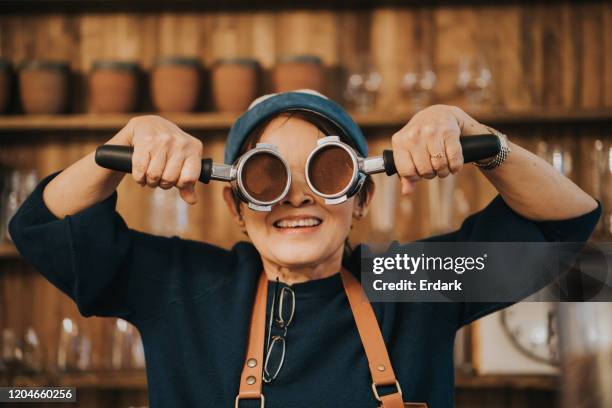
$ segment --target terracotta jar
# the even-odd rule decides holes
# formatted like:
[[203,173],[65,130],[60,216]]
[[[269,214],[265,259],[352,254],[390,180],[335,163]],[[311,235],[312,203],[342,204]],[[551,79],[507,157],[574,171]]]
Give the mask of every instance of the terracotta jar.
[[135,111],[138,92],[138,67],[137,63],[107,60],[95,61],[90,74],[89,81],[91,111],[99,113],[125,113]]
[[259,66],[256,60],[248,58],[232,58],[230,59],[222,59],[216,62],[212,71],[212,88],[214,101],[216,109],[220,111],[241,111],[246,110],[249,105],[257,95]]
[[22,65],[19,74],[19,83],[21,100],[25,112],[29,114],[56,114],[65,112],[68,100],[68,87],[69,65],[64,62],[35,60],[26,62]]
[[296,55],[294,56],[286,56],[280,59],[274,70],[274,82],[276,92],[283,92],[305,88],[323,92],[324,77],[322,61],[319,57],[311,55]]
[[200,62],[196,59],[181,57],[167,57],[157,61],[152,73],[151,84],[151,92],[154,106],[158,111],[165,112],[189,112],[194,110],[198,101],[200,86]]
[[6,59],[0,58],[0,113],[6,112],[9,102],[10,94],[12,83],[11,67],[10,62]]

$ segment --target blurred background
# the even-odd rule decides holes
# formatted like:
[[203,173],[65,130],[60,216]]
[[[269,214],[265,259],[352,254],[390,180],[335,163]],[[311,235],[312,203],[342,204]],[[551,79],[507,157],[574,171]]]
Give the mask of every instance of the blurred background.
[[[78,407],[146,407],[147,391],[142,345],[137,330],[122,320],[80,317],[74,304],[19,257],[6,230],[6,223],[40,178],[66,167],[109,139],[135,115],[156,111],[204,141],[205,155],[221,163],[227,130],[254,97],[265,93],[303,88],[318,89],[347,107],[367,135],[372,155],[390,147],[390,137],[420,109],[434,103],[458,105],[480,121],[507,134],[511,140],[537,153],[603,203],[604,212],[593,240],[602,243],[612,237],[612,130],[612,5],[605,2],[542,2],[504,1],[491,4],[475,1],[438,2],[314,1],[306,5],[284,0],[228,1],[101,0],[88,2],[60,0],[0,1],[0,332],[0,385],[62,385],[78,387]],[[456,406],[462,407],[612,407],[612,308],[606,303],[568,306],[565,312],[548,303],[523,303],[486,318],[459,332],[456,345]],[[459,176],[420,183],[412,197],[400,196],[398,178],[376,175],[376,196],[368,218],[354,226],[351,243],[379,240],[408,241],[457,228],[466,216],[486,206],[496,192],[473,166],[467,166]],[[189,208],[175,191],[142,189],[127,176],[119,188],[118,210],[132,229],[205,241],[228,248],[243,237],[233,222],[221,198],[222,182],[198,186],[199,205]],[[556,324],[560,314],[566,313],[561,331]]]

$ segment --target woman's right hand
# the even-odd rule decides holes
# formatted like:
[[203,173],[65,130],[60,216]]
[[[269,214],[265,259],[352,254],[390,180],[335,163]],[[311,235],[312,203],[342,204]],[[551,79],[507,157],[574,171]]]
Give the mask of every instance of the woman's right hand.
[[201,170],[201,162],[203,150],[203,142],[181,130],[177,125],[157,115],[146,115],[132,118],[125,127],[106,143],[133,146],[132,165],[132,176],[135,181],[142,186],[146,185],[152,188],[159,187],[163,189],[169,189],[175,186],[180,190],[180,194],[183,200],[190,204],[195,204],[197,200],[195,185],[199,178]]

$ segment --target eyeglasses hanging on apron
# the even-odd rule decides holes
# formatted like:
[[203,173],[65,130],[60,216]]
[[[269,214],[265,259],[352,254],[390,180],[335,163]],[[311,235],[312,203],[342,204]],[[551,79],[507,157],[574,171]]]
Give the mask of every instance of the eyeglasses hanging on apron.
[[[329,205],[342,203],[357,193],[365,181],[366,175],[384,172],[388,175],[397,173],[392,150],[384,150],[382,155],[365,158],[360,157],[352,147],[341,141],[338,136],[327,136],[318,140],[317,145],[309,155],[305,165],[305,175],[308,186],[316,194],[325,199],[325,203]],[[257,143],[256,147],[246,152],[232,165],[215,163],[209,158],[202,159],[202,168],[199,180],[204,183],[214,180],[229,182],[239,198],[253,210],[270,211],[272,206],[282,201],[288,193],[291,185],[291,172],[288,164],[273,144]],[[460,138],[465,163],[472,162],[494,156],[500,151],[501,144],[498,136],[491,134],[469,136]],[[133,146],[103,145],[97,148],[95,158],[97,164],[106,168],[130,173],[132,169],[132,160]]]
[[[378,408],[427,408],[427,404],[420,402],[404,402],[402,390],[395,376],[382,334],[372,308],[358,280],[346,269],[342,268],[340,272],[343,285],[367,358],[372,380],[372,391],[378,403]],[[261,408],[265,408],[265,398],[262,392],[262,381],[265,382],[264,344],[266,328],[266,306],[268,283],[266,275],[263,271],[260,275],[255,296],[250,322],[246,356],[240,380],[239,392],[235,400],[235,408],[240,408],[240,401],[246,399],[259,400]],[[379,387],[390,386],[395,388],[395,392],[384,395],[379,395]]]
[[[290,287],[284,286],[279,290],[279,281],[277,277],[270,309],[270,318],[268,323],[265,347],[266,352],[263,369],[263,381],[269,383],[275,380],[284,364],[286,347],[286,338],[288,330],[293,321],[295,312],[295,293]],[[279,333],[272,334],[273,329],[278,329]]]

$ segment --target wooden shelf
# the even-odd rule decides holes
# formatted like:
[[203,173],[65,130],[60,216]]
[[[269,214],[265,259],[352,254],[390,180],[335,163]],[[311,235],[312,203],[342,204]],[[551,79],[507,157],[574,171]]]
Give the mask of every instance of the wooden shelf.
[[[42,376],[20,376],[15,379],[15,385],[26,386],[73,386],[79,389],[147,389],[146,374],[144,370],[130,370],[122,371],[102,370],[98,371],[75,373],[67,373]],[[464,389],[532,389],[554,391],[558,389],[558,377],[550,375],[474,375],[456,374],[455,388]]]
[[135,370],[120,371],[105,370],[69,373],[56,373],[44,375],[26,376],[19,376],[14,379],[14,385],[19,386],[54,386],[75,387],[78,389],[140,389],[145,390],[147,386],[146,374],[144,370]]
[[555,375],[467,375],[458,373],[456,376],[456,388],[471,389],[526,389],[551,390],[558,390],[559,377]]
[[73,386],[79,389],[87,388],[104,389],[146,389],[147,385],[145,370],[115,371],[110,371],[89,372],[69,374],[64,374],[57,378],[55,383],[60,386]]
[[[595,122],[608,121],[612,119],[612,109],[573,110],[546,108],[536,108],[522,111],[466,110],[466,112],[481,122],[489,124],[513,124],[518,125],[525,124],[548,123],[564,123]],[[390,114],[375,112],[367,114],[352,114],[352,116],[359,125],[363,127],[402,127],[416,111],[407,111]]]
[[[80,0],[2,0],[4,12],[22,13],[43,12],[53,12],[59,10],[66,12],[122,11],[187,10],[233,11],[238,10],[255,10],[268,9],[276,11],[280,9],[347,9],[398,6],[427,6],[431,4],[423,0],[314,0],[307,2],[294,2],[286,0],[225,0],[221,2],[208,0],[98,0],[85,2]],[[458,4],[469,5],[489,4],[481,0],[462,0]],[[458,0],[438,0],[437,5],[456,5]]]
[[[131,114],[83,114],[61,115],[10,115],[0,116],[0,131],[4,132],[9,131],[88,131],[117,130],[125,126],[129,119],[135,116],[144,115],[148,113],[133,113]],[[162,115],[185,129],[212,130],[228,130],[240,113],[215,113],[163,114]]]
[[[61,115],[8,115],[0,116],[0,132],[5,134],[12,132],[71,131],[115,131],[123,127],[132,116],[143,115],[147,113],[134,113],[130,114],[83,114]],[[556,123],[599,122],[612,120],[612,109],[600,109],[576,111],[553,109],[533,109],[528,111],[474,111],[469,113],[484,123],[495,124],[519,124]],[[241,112],[229,113],[203,112],[201,113],[173,114],[161,114],[166,118],[176,123],[182,128],[190,130],[227,131]],[[379,112],[352,115],[356,122],[364,128],[398,128],[404,125],[414,113],[414,111],[406,111],[388,114]]]
[[0,246],[0,259],[11,259],[20,258],[21,256],[14,245],[11,243],[1,243]]

